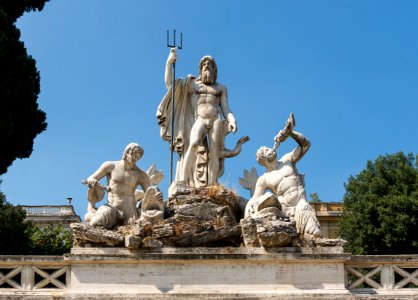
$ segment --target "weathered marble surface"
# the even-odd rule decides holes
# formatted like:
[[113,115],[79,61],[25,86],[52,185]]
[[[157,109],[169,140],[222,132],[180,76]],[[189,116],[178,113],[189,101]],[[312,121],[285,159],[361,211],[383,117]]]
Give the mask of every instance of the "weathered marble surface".
[[[165,219],[159,218],[153,219],[148,215],[131,224],[120,226],[113,230],[107,230],[101,227],[78,223],[72,224],[76,244],[83,246],[125,246],[132,249],[139,248],[155,248],[171,246],[185,247],[206,246],[241,246],[241,227],[237,221],[242,217],[243,212],[239,204],[240,199],[232,192],[220,186],[215,186],[189,190],[182,194],[178,194],[170,198],[165,209]],[[151,204],[144,202],[143,206],[152,205],[147,207],[147,211],[160,211],[161,205],[158,201],[151,201]]]
[[[266,230],[255,230],[257,237],[244,239],[251,245],[261,243],[274,243],[273,232],[283,232],[281,223],[275,223],[270,221],[269,225],[261,225],[260,220],[266,219],[266,211],[270,215],[276,215],[267,217],[267,219],[284,219],[283,212],[296,226],[297,233],[303,238],[314,239],[321,237],[320,225],[313,210],[309,205],[306,199],[304,176],[297,171],[296,164],[305,154],[309,149],[311,144],[305,136],[294,130],[295,124],[295,120],[293,114],[291,114],[284,127],[274,138],[275,143],[274,148],[262,147],[257,151],[256,156],[257,162],[266,168],[265,173],[256,179],[253,177],[257,175],[255,170],[244,172],[244,178],[239,179],[243,187],[251,190],[253,194],[246,206],[245,211],[246,221],[241,221],[248,225],[251,223],[257,224],[257,228],[266,228]],[[278,161],[276,149],[289,137],[295,140],[298,145],[294,150],[284,155]],[[250,236],[254,231],[255,225],[242,227],[250,231],[244,232],[244,236]],[[255,222],[251,222],[246,218],[253,218]],[[266,241],[262,242],[262,236],[266,236]],[[268,207],[276,209],[268,211]],[[283,238],[281,234],[276,237]]]
[[[155,185],[159,183],[163,179],[163,175],[161,171],[157,170],[155,164],[145,172],[136,165],[137,161],[142,157],[144,151],[137,143],[131,143],[127,145],[120,161],[107,161],[102,164],[99,169],[81,183],[88,185],[88,211],[85,216],[85,220],[94,226],[102,226],[109,229],[113,228],[116,224],[128,224],[132,223],[138,219],[137,202],[141,200],[145,203],[144,208],[150,208],[151,211],[158,205],[158,210],[162,210],[162,205],[155,204],[158,202],[162,204],[162,194]],[[104,196],[106,190],[108,193],[108,203],[96,209],[95,204],[101,201]],[[107,186],[98,181],[105,177],[107,178]],[[139,185],[143,190],[136,190]],[[149,218],[155,219],[155,216],[150,215]],[[143,217],[147,217],[147,212],[145,212]]]
[[116,292],[125,294],[129,292],[139,295],[153,295],[157,297],[163,295],[168,298],[181,299],[295,299],[305,297],[323,299],[332,296],[337,299],[343,295],[348,296],[349,292],[345,289],[344,274],[344,264],[351,256],[343,254],[318,254],[282,253],[275,251],[266,252],[259,248],[224,248],[172,248],[131,250],[129,254],[124,250],[118,253],[117,248],[109,249],[110,252],[100,254],[101,249],[75,249],[74,253],[66,256],[66,260],[72,264],[71,275],[71,293],[93,293],[98,290],[103,294],[112,295]]
[[89,224],[83,223],[72,223],[70,226],[72,230],[74,238],[78,244],[83,246],[86,244],[91,244],[95,245],[98,244],[106,246],[121,246],[124,241],[124,236],[117,231],[106,229],[101,226],[94,226]]
[[[177,59],[176,48],[172,48],[168,57],[165,70],[165,81],[167,93],[161,102],[157,110],[157,116],[161,137],[174,145],[172,151],[179,153],[175,180],[187,186],[196,187],[216,185],[219,177],[223,174],[224,164],[224,159],[238,155],[241,150],[242,144],[248,141],[248,137],[242,137],[232,151],[225,148],[225,137],[228,133],[237,131],[237,124],[234,116],[229,107],[226,87],[217,81],[217,65],[213,57],[204,55],[199,64],[199,77],[195,78],[191,75],[184,79],[180,78],[176,80],[173,87],[172,73],[172,65]],[[174,91],[174,112],[172,105],[173,89]]]
[[[110,230],[100,226],[93,226],[89,224],[75,223],[71,225],[75,239],[75,244],[82,247],[125,247],[130,249],[147,248],[176,247],[219,246],[240,247],[244,246],[251,247],[280,248],[293,246],[311,248],[312,253],[328,247],[328,252],[340,251],[345,241],[341,240],[329,240],[313,237],[309,239],[301,238],[297,232],[295,222],[281,210],[281,205],[276,198],[266,195],[257,207],[258,213],[252,216],[243,217],[242,199],[229,190],[221,186],[188,189],[181,191],[169,198],[162,210],[162,202],[151,197],[149,203],[143,203],[151,214],[141,217],[132,224],[122,225]],[[161,218],[164,211],[164,219]]]
[[283,247],[291,245],[293,241],[298,235],[296,229],[295,223],[291,221],[289,217],[283,215],[281,211],[276,207],[270,207],[261,210],[259,214],[241,219],[240,223],[242,230],[243,239],[246,246],[253,247],[257,247],[261,246],[266,247]]
[[376,299],[417,299],[416,279],[410,271],[418,269],[418,255],[376,256],[352,256],[348,254],[314,253],[306,253],[303,248],[294,248],[264,249],[260,247],[182,248],[168,248],[139,249],[133,250],[122,248],[73,248],[70,254],[64,256],[0,256],[0,299],[11,300],[78,299],[82,300],[159,299],[270,299]]

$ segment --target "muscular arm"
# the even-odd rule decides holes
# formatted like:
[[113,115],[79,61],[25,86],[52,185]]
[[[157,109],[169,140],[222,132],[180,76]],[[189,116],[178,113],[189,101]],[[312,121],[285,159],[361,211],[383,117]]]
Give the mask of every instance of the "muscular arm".
[[253,206],[255,202],[255,198],[256,199],[264,194],[267,188],[267,186],[263,176],[262,176],[260,177],[259,177],[256,183],[256,185],[254,193],[252,197],[248,202],[245,209],[245,217],[252,216],[250,215],[254,214],[255,210]]
[[260,176],[262,177],[259,177],[256,183],[256,185],[254,193],[252,197],[252,199],[254,199],[262,195],[266,192],[267,188],[267,185],[265,181],[264,176]]
[[282,160],[289,160],[293,163],[297,163],[305,154],[309,149],[311,145],[310,141],[303,135],[300,133],[295,131],[291,131],[290,135],[298,144],[298,146],[291,152],[287,154],[282,157]]
[[88,177],[87,181],[90,183],[95,184],[89,181],[96,181],[96,182],[101,179],[108,174],[112,172],[112,171],[115,167],[115,163],[110,161],[107,161],[102,164],[98,170]]
[[176,48],[171,48],[170,53],[167,59],[164,78],[167,91],[171,87],[172,83],[172,78],[173,74],[172,70],[172,66],[175,62],[177,58],[176,52]]
[[139,170],[139,174],[138,183],[141,187],[144,192],[149,188],[151,184],[150,181],[148,174],[142,170]]
[[229,107],[227,90],[225,86],[222,86],[222,90],[220,102],[220,106],[223,114],[225,118],[228,122],[228,130],[233,132],[234,134],[237,130],[237,127],[235,118],[231,111]]

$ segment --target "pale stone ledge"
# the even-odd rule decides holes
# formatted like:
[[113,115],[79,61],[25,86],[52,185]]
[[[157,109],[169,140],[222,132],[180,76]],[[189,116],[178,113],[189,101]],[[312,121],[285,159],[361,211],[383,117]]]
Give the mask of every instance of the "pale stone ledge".
[[224,247],[226,248],[169,248],[129,250],[125,248],[73,248],[72,254],[67,254],[64,258],[59,256],[0,256],[0,299],[106,299],[275,299],[418,299],[418,255],[380,256],[353,256],[343,253],[337,254],[321,253],[311,254],[295,248],[273,249]]

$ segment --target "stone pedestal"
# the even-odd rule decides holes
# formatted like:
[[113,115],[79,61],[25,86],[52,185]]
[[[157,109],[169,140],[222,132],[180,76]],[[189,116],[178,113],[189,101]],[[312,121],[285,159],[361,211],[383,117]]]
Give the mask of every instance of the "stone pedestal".
[[180,299],[351,299],[403,299],[407,300],[418,299],[417,279],[418,255],[376,256],[354,256],[340,253],[336,247],[311,248],[299,247],[274,249],[226,247],[220,248],[163,248],[157,249],[147,249],[131,250],[124,248],[73,248],[72,253],[64,256],[0,256],[0,300],[70,300]]
[[319,299],[330,298],[346,298],[349,294],[345,287],[344,270],[344,262],[350,259],[350,255],[323,253],[304,253],[307,249],[285,248],[265,250],[261,248],[229,248],[169,248],[129,250],[125,248],[74,248],[71,254],[64,256],[71,266],[71,286],[68,296],[79,297],[88,297],[88,299],[116,299],[134,297],[154,299],[167,298],[173,299],[242,298],[262,299],[266,298],[285,299],[289,297],[293,299],[310,297]]

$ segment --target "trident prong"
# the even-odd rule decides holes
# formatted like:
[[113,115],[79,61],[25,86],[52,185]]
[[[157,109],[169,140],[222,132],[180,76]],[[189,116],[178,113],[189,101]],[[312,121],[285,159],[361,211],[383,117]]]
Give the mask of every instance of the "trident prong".
[[173,44],[171,44],[169,43],[170,37],[169,30],[167,30],[167,47],[172,48],[178,47],[176,48],[181,49],[182,49],[182,33],[180,33],[180,45],[177,45],[176,42],[176,31],[174,28],[173,33]]
[[[171,133],[170,154],[170,185],[173,181],[173,162],[174,140],[174,112],[175,104],[174,106],[175,96],[175,60],[172,65],[172,99],[171,104],[172,102],[171,108],[172,106],[171,121]],[[180,45],[176,45],[176,31],[174,28],[173,33],[173,44],[170,44],[170,37],[169,30],[167,30],[167,47],[172,48],[182,49],[182,33],[180,33]]]

